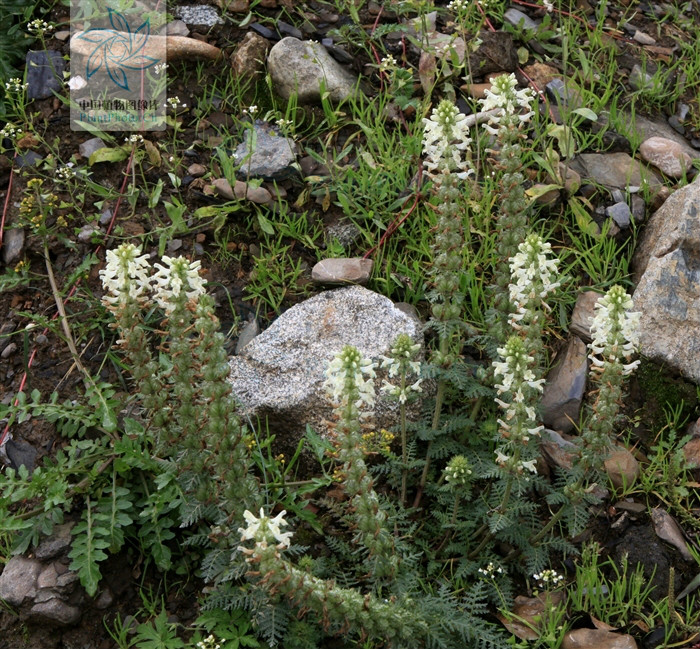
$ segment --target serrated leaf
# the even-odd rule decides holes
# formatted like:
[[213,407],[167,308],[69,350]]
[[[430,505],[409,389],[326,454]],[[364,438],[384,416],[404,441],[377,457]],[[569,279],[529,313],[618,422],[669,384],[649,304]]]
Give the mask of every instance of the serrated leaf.
[[125,149],[120,147],[119,148],[103,147],[92,153],[89,158],[88,164],[91,166],[97,163],[106,162],[118,162],[124,160],[129,156],[129,152]]

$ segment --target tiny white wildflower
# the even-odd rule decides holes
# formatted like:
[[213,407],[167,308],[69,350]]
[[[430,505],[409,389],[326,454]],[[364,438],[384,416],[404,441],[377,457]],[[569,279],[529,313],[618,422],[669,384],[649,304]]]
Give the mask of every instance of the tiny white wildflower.
[[50,33],[53,29],[53,26],[43,20],[39,19],[35,19],[27,24],[27,31],[32,34],[39,36]]
[[160,74],[167,71],[168,66],[167,63],[163,62],[164,63],[159,63],[155,65],[153,69],[156,74]]
[[164,106],[167,107],[169,106],[171,109],[176,110],[179,108],[186,108],[188,104],[180,102],[179,96],[174,96],[172,97],[168,97]]
[[265,515],[263,508],[260,508],[260,518],[258,518],[248,510],[244,510],[244,518],[248,525],[246,528],[239,528],[238,532],[241,536],[241,541],[254,540],[259,543],[266,543],[274,540],[279,544],[285,547],[289,547],[293,532],[282,532],[280,528],[289,524],[284,518],[286,514],[286,510],[281,511],[275,518],[270,518]]
[[28,84],[23,82],[21,78],[12,78],[4,85],[7,91],[19,93],[28,88]]
[[134,133],[132,135],[125,137],[124,142],[127,143],[134,144],[139,143],[143,143],[144,139],[142,135]]

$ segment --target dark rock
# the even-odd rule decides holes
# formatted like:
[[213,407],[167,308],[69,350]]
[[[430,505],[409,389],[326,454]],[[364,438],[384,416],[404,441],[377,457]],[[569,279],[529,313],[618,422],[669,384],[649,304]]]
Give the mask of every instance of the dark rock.
[[79,145],[79,153],[83,158],[88,158],[96,151],[106,147],[106,145],[101,138],[95,137],[87,140],[83,142]]
[[636,194],[631,195],[631,211],[634,219],[637,224],[644,222],[646,215],[646,204],[643,198]]
[[274,31],[270,29],[259,23],[251,23],[249,27],[253,31],[263,37],[269,40],[278,41],[280,40],[280,36]]
[[521,28],[525,30],[537,30],[538,24],[526,14],[519,10],[511,7],[512,8],[507,9],[503,16],[504,21],[513,26]]
[[297,28],[283,21],[279,20],[276,23],[276,27],[280,34],[284,34],[286,36],[290,36],[302,40],[304,36],[302,32]]
[[232,58],[231,64],[234,74],[247,79],[258,77],[264,71],[266,57],[270,45],[268,40],[255,32],[247,32]]
[[483,31],[478,34],[481,43],[476,52],[469,52],[469,66],[475,76],[484,76],[494,72],[514,72],[518,65],[517,51],[511,34],[501,31]]
[[65,69],[65,62],[60,51],[45,50],[43,51],[29,51],[26,55],[26,78],[28,86],[26,93],[28,99],[44,99],[53,96],[53,91],[61,91],[63,83],[63,73]]
[[590,326],[595,313],[595,304],[602,294],[592,291],[583,291],[577,298],[575,306],[572,314],[570,328],[571,333],[575,334],[587,343],[591,342]]
[[606,215],[612,219],[617,224],[620,229],[625,229],[629,227],[631,220],[631,212],[629,206],[624,202],[618,202],[606,209]]
[[677,116],[673,115],[667,119],[670,126],[677,132],[681,135],[685,136],[686,129]]
[[573,431],[578,425],[580,410],[585,390],[588,369],[587,348],[583,341],[576,336],[572,336],[569,341],[562,357],[548,375],[541,402],[542,410],[542,420],[545,426],[566,433]]
[[36,558],[45,561],[56,558],[67,552],[70,548],[72,523],[66,523],[64,524],[55,526],[50,536],[41,541],[34,553]]
[[[354,63],[355,57],[349,53],[344,49],[340,46],[335,45],[331,43],[332,44],[324,44],[324,46],[331,55],[335,60],[342,64],[349,64]],[[330,39],[323,39],[326,40],[332,40]]]
[[35,466],[37,451],[34,447],[25,441],[10,439],[5,444],[4,449],[10,461],[11,468],[18,470],[20,466],[25,466],[31,475]]
[[29,166],[34,166],[44,159],[42,156],[34,151],[30,151],[17,155],[14,160],[15,164],[18,169]]
[[545,85],[546,94],[553,103],[573,109],[574,108],[580,107],[582,101],[580,95],[571,86],[571,82],[567,83],[560,78],[555,78]]

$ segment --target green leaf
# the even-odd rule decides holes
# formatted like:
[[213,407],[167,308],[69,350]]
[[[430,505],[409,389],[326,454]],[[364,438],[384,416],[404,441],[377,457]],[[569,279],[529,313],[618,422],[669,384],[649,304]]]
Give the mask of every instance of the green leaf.
[[148,204],[149,208],[154,208],[158,204],[164,185],[163,180],[159,179],[152,191],[149,197]]
[[591,121],[595,121],[598,119],[598,115],[592,110],[588,108],[582,107],[573,110],[572,112],[585,118]]
[[88,163],[91,166],[97,163],[106,162],[118,162],[126,159],[131,154],[125,149],[121,147],[117,148],[104,147],[99,149],[90,155]]
[[578,227],[587,234],[596,238],[601,234],[598,225],[593,220],[582,204],[574,197],[569,201],[569,205],[575,217]]
[[274,229],[271,222],[265,217],[262,213],[258,212],[258,222],[262,231],[269,235],[274,235]]

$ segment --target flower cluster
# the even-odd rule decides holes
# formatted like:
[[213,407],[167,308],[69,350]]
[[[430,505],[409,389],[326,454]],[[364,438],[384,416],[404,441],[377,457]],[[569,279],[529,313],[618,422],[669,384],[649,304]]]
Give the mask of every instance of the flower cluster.
[[142,135],[136,133],[129,136],[124,139],[124,142],[130,144],[136,144],[143,143],[144,139]]
[[210,634],[203,640],[196,643],[195,649],[220,649],[221,645],[214,636]]
[[503,574],[503,568],[499,566],[496,566],[493,562],[489,562],[485,568],[479,568],[477,572],[483,576],[490,579],[494,577],[496,573],[497,574]]
[[103,298],[103,303],[109,308],[125,302],[130,298],[137,301],[141,300],[150,287],[150,266],[147,260],[147,255],[141,255],[141,249],[132,244],[125,243],[115,250],[106,250],[106,267],[99,273],[103,286],[107,292]]
[[57,168],[55,172],[55,176],[57,180],[62,181],[66,181],[71,179],[76,176],[76,171],[72,168],[74,163],[67,163],[67,164]]
[[16,140],[23,136],[24,132],[20,127],[15,126],[11,124],[6,124],[0,131],[0,139],[5,138]]
[[533,574],[533,579],[539,582],[541,586],[546,587],[553,586],[557,586],[564,580],[564,576],[551,569],[546,569],[541,572]]
[[386,72],[392,70],[397,67],[397,63],[394,57],[390,53],[388,55],[381,59],[379,67],[379,72]]
[[463,455],[459,455],[452,458],[445,468],[444,473],[445,481],[451,486],[462,486],[468,483],[472,474],[472,470],[468,461]]
[[[530,107],[534,98],[534,92],[528,88],[516,90],[517,83],[516,76],[512,73],[508,75],[501,75],[492,80],[492,88],[485,91],[485,98],[479,100],[482,111],[496,111],[484,126],[491,134],[497,135],[501,127],[507,127],[527,122],[534,113]],[[526,112],[515,115],[518,110],[523,110]]]
[[429,174],[439,174],[447,172],[455,172],[459,178],[465,178],[473,171],[469,162],[462,152],[468,151],[472,141],[465,121],[466,117],[453,103],[447,100],[442,100],[438,106],[433,110],[430,118],[424,118],[423,152],[425,156],[424,166]]
[[200,275],[201,261],[190,262],[184,257],[171,258],[165,254],[162,259],[165,265],[155,264],[157,271],[153,277],[155,302],[168,313],[172,311],[175,300],[184,292],[188,300],[195,300],[205,293],[204,281]]
[[[639,346],[639,326],[641,313],[629,311],[633,308],[633,300],[620,285],[614,285],[603,297],[599,298],[595,306],[595,314],[591,323],[591,329],[592,341],[589,345],[590,352],[589,357],[593,364],[594,368],[602,368],[605,361],[613,363],[621,363],[628,360],[637,353]],[[623,365],[622,371],[623,375],[630,375],[641,361],[637,360]]]
[[148,292],[153,291],[156,303],[168,313],[172,313],[176,301],[183,292],[187,300],[195,300],[205,293],[204,282],[199,273],[201,261],[189,262],[185,257],[171,258],[163,255],[164,265],[156,263],[157,272],[151,277],[151,267],[147,260],[148,256],[141,254],[141,249],[132,244],[124,243],[115,250],[108,250],[106,254],[106,267],[100,271],[101,280],[106,291],[103,302],[108,308],[113,309],[129,300],[142,301]]
[[360,408],[364,405],[371,409],[374,405],[375,401],[374,381],[376,364],[369,359],[363,358],[361,353],[355,348],[347,345],[342,351],[337,354],[329,364],[325,373],[326,379],[324,386],[330,398],[334,401],[342,404],[347,397],[348,389],[352,392],[357,392],[355,407]]
[[402,383],[395,385],[385,379],[380,390],[395,398],[402,404],[408,401],[412,393],[422,392],[421,383],[422,379],[418,378],[411,385],[407,384],[406,377],[412,374],[417,377],[420,373],[420,362],[415,359],[420,348],[420,344],[413,342],[408,334],[399,334],[391,349],[389,357],[382,357],[381,369],[388,368],[389,379],[399,377]]
[[531,301],[537,298],[544,299],[561,285],[561,281],[553,281],[558,275],[559,259],[547,257],[551,252],[551,245],[536,234],[530,234],[518,248],[519,252],[510,260],[510,265],[512,282],[509,287],[510,300],[518,312],[522,312]]
[[186,108],[188,104],[180,102],[179,96],[174,96],[172,97],[168,97],[164,105],[167,109],[168,105],[171,109],[175,110],[179,108]]
[[[288,522],[284,518],[286,511],[284,510],[273,518],[267,517],[264,512],[263,508],[261,508],[259,518],[246,509],[243,515],[245,520],[249,525],[245,528],[239,528],[238,532],[241,536],[241,541],[252,540],[265,547],[269,544],[275,544],[279,550],[290,546],[290,540],[293,535],[293,532],[282,532],[281,528],[287,526]],[[241,547],[239,549],[245,552],[251,552]]]
[[536,462],[535,458],[527,461],[519,459],[516,455],[510,456],[503,452],[503,448],[497,448],[495,452],[496,456],[496,463],[500,466],[508,470],[518,474],[522,474],[526,470],[533,474],[537,474]]
[[23,82],[21,78],[12,78],[7,82],[5,84],[6,91],[19,93],[27,89],[29,84]]
[[27,24],[27,31],[32,34],[39,36],[49,33],[53,30],[53,26],[46,22],[40,19],[35,19]]
[[521,338],[517,336],[511,336],[504,347],[497,350],[503,360],[494,362],[493,365],[495,374],[502,377],[501,383],[495,385],[499,395],[505,392],[512,392],[516,394],[526,386],[543,392],[544,379],[536,379],[534,373],[530,367],[534,359],[528,355]]

